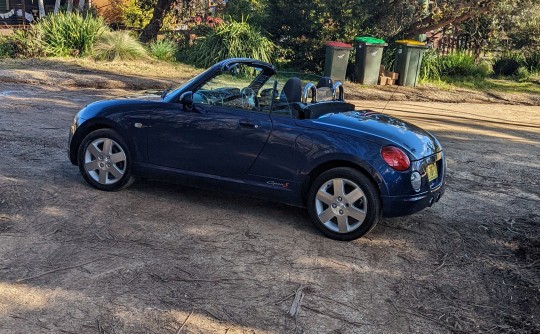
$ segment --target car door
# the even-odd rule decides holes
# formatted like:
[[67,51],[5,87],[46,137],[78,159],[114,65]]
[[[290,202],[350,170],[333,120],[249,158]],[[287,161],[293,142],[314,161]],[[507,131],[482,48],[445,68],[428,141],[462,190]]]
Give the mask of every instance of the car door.
[[272,123],[269,114],[218,105],[213,105],[201,103],[195,103],[192,111],[184,111],[181,104],[171,104],[176,107],[163,111],[158,111],[149,132],[148,156],[150,164],[177,169],[228,177],[239,177],[247,172],[263,148],[272,130]]

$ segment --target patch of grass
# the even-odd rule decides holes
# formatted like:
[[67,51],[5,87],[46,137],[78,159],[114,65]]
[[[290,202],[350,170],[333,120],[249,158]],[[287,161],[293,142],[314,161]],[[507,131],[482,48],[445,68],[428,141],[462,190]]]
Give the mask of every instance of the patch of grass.
[[511,93],[525,93],[540,94],[540,82],[528,81],[519,82],[508,78],[490,78],[468,77],[443,77],[439,80],[423,80],[422,83],[432,85],[442,89],[446,89],[449,90],[457,88],[465,88],[485,92],[493,91]]
[[26,70],[30,68],[34,70],[54,70],[60,72],[72,72],[76,73],[82,70],[99,73],[99,72],[129,76],[167,79],[172,81],[185,82],[201,72],[202,70],[186,64],[174,62],[165,62],[153,59],[107,62],[96,61],[92,58],[64,57],[49,57],[51,58],[17,59],[0,59],[0,68],[12,70]]
[[93,57],[98,60],[114,61],[115,60],[135,60],[148,58],[147,52],[143,45],[135,38],[126,31],[116,31],[103,33],[96,42],[93,48]]
[[171,61],[175,60],[178,49],[175,43],[169,40],[161,40],[150,44],[149,49],[152,56],[160,60],[167,61]]

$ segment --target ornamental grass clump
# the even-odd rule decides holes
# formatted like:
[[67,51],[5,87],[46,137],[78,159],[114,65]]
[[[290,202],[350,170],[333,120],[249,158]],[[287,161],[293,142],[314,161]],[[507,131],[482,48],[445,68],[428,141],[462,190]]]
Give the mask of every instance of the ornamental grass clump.
[[273,62],[276,48],[274,43],[264,36],[261,30],[252,26],[245,21],[235,21],[234,20],[219,25],[205,37],[199,38],[192,47],[186,50],[184,60],[194,65],[201,67],[208,67],[224,59],[238,57],[252,58],[267,62]]
[[115,60],[128,60],[147,59],[148,57],[147,51],[141,43],[127,31],[107,31],[100,36],[96,42],[93,49],[93,57],[98,60],[114,61]]
[[150,44],[149,49],[152,56],[160,60],[171,61],[175,60],[176,55],[178,51],[178,49],[175,43],[169,40],[161,40]]
[[108,30],[102,18],[91,15],[84,15],[80,13],[66,13],[62,12],[57,14],[50,14],[43,18],[35,25],[35,29],[37,30],[41,37],[42,42],[48,54],[55,56],[86,56],[91,54],[93,45],[96,39],[103,33]]

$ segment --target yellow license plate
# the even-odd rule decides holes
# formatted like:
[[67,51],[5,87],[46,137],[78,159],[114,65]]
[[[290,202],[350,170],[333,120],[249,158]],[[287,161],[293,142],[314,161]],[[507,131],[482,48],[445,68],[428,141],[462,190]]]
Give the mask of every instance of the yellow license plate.
[[434,163],[427,166],[427,173],[428,179],[430,182],[438,178],[438,172],[437,168],[436,163]]

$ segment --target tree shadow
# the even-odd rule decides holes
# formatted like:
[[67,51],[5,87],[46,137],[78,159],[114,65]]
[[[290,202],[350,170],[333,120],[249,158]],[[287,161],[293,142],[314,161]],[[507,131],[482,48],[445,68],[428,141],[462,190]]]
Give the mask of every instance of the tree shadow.
[[[468,125],[468,119],[438,119],[432,130],[440,138],[449,160],[449,182],[447,192],[440,202],[416,215],[383,220],[368,236],[353,242],[339,242],[322,237],[311,225],[304,210],[242,196],[143,180],[120,192],[101,192],[86,186],[76,167],[69,164],[65,151],[66,131],[76,110],[95,97],[92,92],[81,92],[73,106],[56,105],[54,100],[69,99],[73,92],[55,92],[33,91],[48,96],[49,112],[37,113],[25,104],[9,105],[18,112],[6,113],[0,110],[0,134],[4,163],[0,165],[0,224],[0,273],[0,320],[4,329],[14,332],[177,332],[185,320],[185,331],[306,332],[405,332],[484,331],[517,326],[524,313],[537,314],[539,304],[526,302],[538,297],[531,280],[537,269],[515,254],[524,239],[540,224],[539,216],[531,209],[538,201],[528,202],[517,197],[534,191],[534,171],[526,166],[531,156],[539,156],[539,147],[513,140],[503,151],[497,132],[504,122]],[[537,133],[519,125],[505,134],[534,140]],[[288,316],[296,292],[305,285],[299,315]],[[406,120],[431,122],[432,115],[404,115]],[[53,129],[28,132],[37,125]],[[538,326],[538,319],[522,318],[534,326]]]

